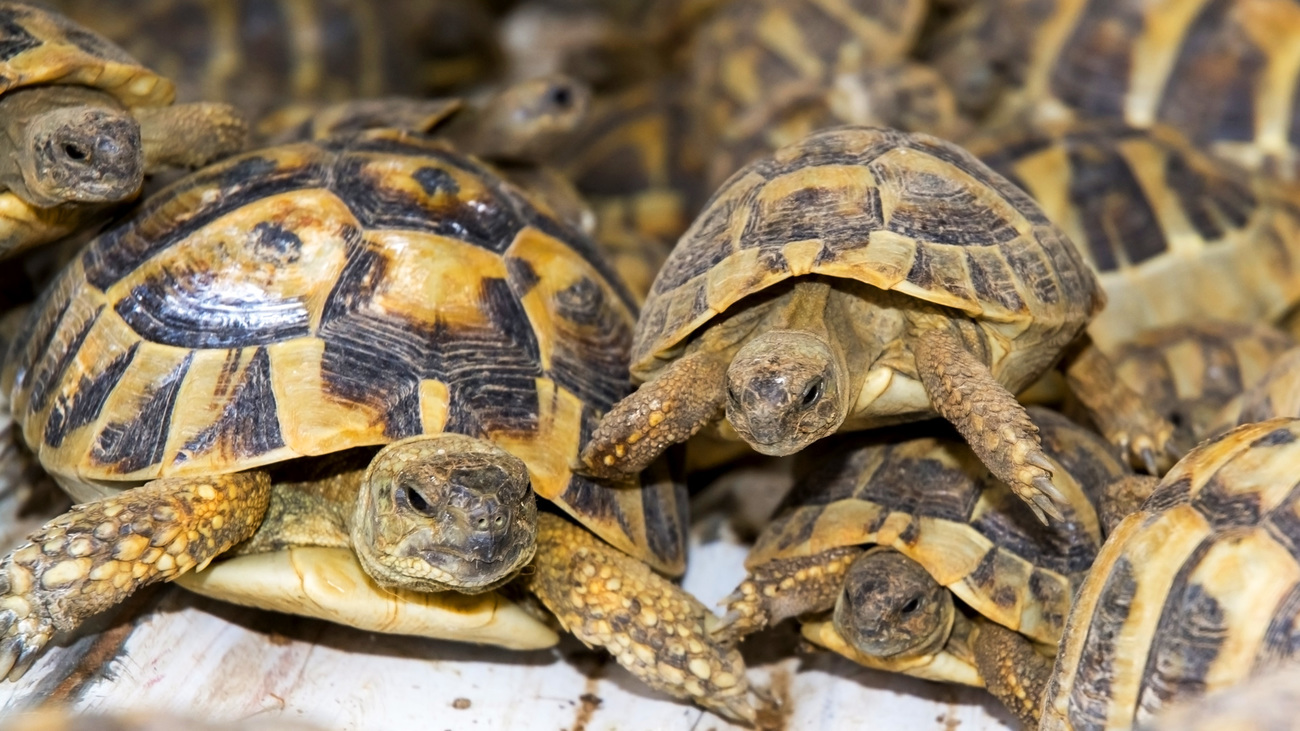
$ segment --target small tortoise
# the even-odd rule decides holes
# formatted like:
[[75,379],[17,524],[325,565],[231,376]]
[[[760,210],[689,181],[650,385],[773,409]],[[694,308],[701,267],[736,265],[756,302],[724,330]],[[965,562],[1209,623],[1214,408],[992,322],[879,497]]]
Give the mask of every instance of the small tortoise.
[[958,95],[963,109],[993,127],[1023,119],[1039,122],[1069,118],[1122,120],[1139,128],[1162,122],[1179,129],[1197,146],[1253,169],[1293,179],[1300,175],[1300,97],[1294,92],[1300,80],[1300,66],[1295,59],[1295,40],[1300,30],[1300,5],[1290,0],[1242,0],[1149,2],[1102,0],[993,0],[973,4],[921,43],[920,56],[942,71]]
[[[788,455],[831,433],[924,418],[937,412],[954,423],[993,472],[1038,511],[1054,513],[1052,470],[1024,408],[1011,396],[1051,367],[1104,303],[1104,295],[1077,251],[1027,195],[960,148],[931,136],[848,126],[819,133],[744,167],[721,188],[674,249],[656,281],[636,327],[631,374],[642,386],[607,413],[582,456],[584,469],[599,476],[636,472],[664,450],[724,416],[739,437],[762,454]],[[1086,359],[1087,372],[1074,379],[1080,398],[1117,418],[1145,407],[1113,378],[1100,379],[1104,357]],[[1126,447],[1143,456],[1159,446],[1144,422],[1137,421]],[[1088,393],[1090,378],[1106,387]]]
[[1207,436],[1214,436],[1238,426],[1280,417],[1300,418],[1300,346],[1289,350],[1277,358],[1269,370],[1242,393],[1222,406],[1207,430]]
[[[1030,408],[1040,428],[1044,450],[1065,469],[1066,520],[1044,527],[951,430],[933,422],[881,436],[877,433],[841,437],[810,460],[817,466],[803,474],[771,524],[762,532],[746,562],[750,574],[730,598],[728,615],[718,632],[727,638],[748,634],[790,616],[803,616],[803,636],[865,665],[941,681],[996,687],[999,678],[986,677],[980,628],[987,620],[1005,626],[1050,649],[1060,639],[1073,594],[1103,543],[1095,507],[1113,486],[1133,477],[1113,447],[1096,434],[1052,411]],[[974,616],[955,606],[958,599]]]
[[[25,440],[63,487],[84,504],[53,521],[0,563],[0,669],[21,673],[55,630],[68,630],[147,583],[173,579],[230,551],[253,553],[303,546],[349,547],[376,584],[405,590],[481,592],[508,582],[532,558],[527,587],[584,641],[609,647],[632,672],[657,687],[739,717],[754,717],[739,654],[697,641],[712,614],[650,567],[678,575],[684,566],[684,488],[668,479],[637,489],[631,480],[612,488],[571,473],[569,466],[599,415],[627,391],[626,361],[636,310],[589,240],[543,214],[525,193],[443,142],[392,129],[265,149],[203,169],[147,201],[135,217],[94,240],[37,302],[7,357],[5,382]],[[537,506],[535,494],[577,519],[593,534]]]
[[1245,425],[1200,445],[1174,466],[1138,512],[1128,516],[1108,538],[1076,597],[1054,665],[1016,634],[993,627],[999,667],[1013,676],[1013,692],[1003,698],[1029,726],[1044,730],[1122,728],[1149,720],[1168,706],[1225,688],[1276,664],[1296,660],[1295,628],[1300,615],[1300,496],[1295,469],[1300,460],[1300,420],[1283,418]]
[[[1107,297],[1107,307],[1087,327],[1092,341],[1109,354],[1144,330],[1209,320],[1273,322],[1300,304],[1300,186],[1280,183],[1197,151],[1178,131],[1160,124],[1145,130],[1113,120],[1048,125],[996,134],[963,143],[969,151],[1035,198],[1046,215],[1067,234],[1096,272]],[[1214,292],[1214,296],[1194,296],[1200,292]]]
[[919,35],[930,4],[924,0],[907,0],[885,3],[860,0],[734,0],[725,4],[694,33],[689,50],[689,71],[686,94],[693,112],[691,145],[707,155],[704,171],[707,190],[713,190],[737,169],[753,159],[823,129],[846,124],[881,126],[951,138],[964,130],[954,97],[939,73],[906,57]]
[[46,9],[12,2],[0,2],[0,114],[4,134],[0,138],[0,258],[72,233],[107,206],[132,199],[141,191],[145,173],[172,166],[197,167],[243,148],[247,123],[230,106],[219,104],[170,105],[175,91],[171,83],[143,66],[107,40]]

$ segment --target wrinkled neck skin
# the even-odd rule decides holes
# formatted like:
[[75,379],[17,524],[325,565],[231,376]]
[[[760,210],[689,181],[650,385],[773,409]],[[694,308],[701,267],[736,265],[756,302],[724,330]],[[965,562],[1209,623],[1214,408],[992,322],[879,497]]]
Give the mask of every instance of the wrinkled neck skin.
[[352,523],[363,477],[375,450],[354,450],[344,453],[317,458],[317,463],[300,466],[290,465],[273,473],[273,487],[265,517],[255,534],[235,549],[234,554],[243,555],[277,551],[299,546],[351,547]]

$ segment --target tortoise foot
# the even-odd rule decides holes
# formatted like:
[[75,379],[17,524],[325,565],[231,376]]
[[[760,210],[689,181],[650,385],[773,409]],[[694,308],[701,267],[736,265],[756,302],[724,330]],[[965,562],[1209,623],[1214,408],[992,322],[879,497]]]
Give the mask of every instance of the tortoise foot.
[[722,601],[728,612],[711,630],[712,639],[722,644],[733,645],[744,637],[790,617],[832,609],[842,589],[848,569],[863,551],[857,545],[833,549],[812,556],[778,559],[760,565],[737,588],[735,592]]
[[698,600],[636,560],[603,543],[591,533],[556,516],[545,514],[539,516],[538,550],[533,573],[525,578],[530,588],[566,629],[587,645],[606,648],[619,663],[647,685],[680,698],[687,698],[726,717],[754,723],[772,702],[749,686],[743,659],[737,649],[722,646],[709,636],[709,626],[716,618]]

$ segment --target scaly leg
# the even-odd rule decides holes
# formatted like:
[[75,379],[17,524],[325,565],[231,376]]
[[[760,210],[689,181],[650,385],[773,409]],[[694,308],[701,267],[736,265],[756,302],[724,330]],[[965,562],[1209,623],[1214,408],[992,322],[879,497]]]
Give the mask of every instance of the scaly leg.
[[1087,343],[1068,361],[1064,369],[1069,387],[1103,435],[1122,450],[1133,465],[1157,476],[1162,474],[1182,455],[1173,440],[1175,426],[1144,402],[1142,397],[1119,378],[1112,363],[1094,344]]
[[990,621],[979,618],[970,643],[976,666],[988,690],[1023,722],[1026,729],[1038,729],[1040,720],[1043,700],[1053,668],[1053,660],[1038,653],[1028,639],[1007,628]]
[[266,509],[270,492],[270,478],[260,471],[202,478],[172,478],[156,480],[113,497],[78,506],[48,523],[0,563],[0,675],[7,674],[12,681],[20,678],[56,630],[73,631],[84,619],[122,602],[138,588],[160,581],[168,581],[206,563],[254,533]]
[[640,562],[612,548],[581,527],[548,513],[539,515],[538,548],[532,574],[523,575],[528,587],[557,618],[564,627],[587,645],[605,647],[627,670],[650,686],[678,697],[687,697],[730,718],[754,722],[759,711],[754,702],[765,703],[748,686],[743,660],[737,650],[720,646],[709,637],[709,630],[716,617],[693,597]]
[[1057,506],[1066,504],[1066,500],[1050,478],[1058,468],[1042,450],[1037,429],[1025,409],[1006,388],[995,379],[987,366],[970,353],[958,336],[948,329],[933,329],[913,334],[912,348],[920,379],[936,411],[954,425],[988,469],[1024,500],[1042,522],[1046,523],[1046,515],[1062,521],[1063,515]]
[[724,403],[726,361],[712,353],[697,352],[686,355],[675,361],[634,392],[617,403],[602,419],[582,453],[579,470],[596,478],[615,479],[642,471],[671,445],[686,440],[706,425],[718,419]]
[[219,103],[192,103],[153,108],[140,108],[132,110],[140,125],[142,145],[144,149],[146,173],[152,173],[169,167],[198,168],[244,149],[248,138],[248,123],[233,106]]
[[1107,536],[1129,515],[1138,511],[1160,482],[1159,478],[1148,475],[1130,475],[1111,482],[1104,487],[1100,497],[1098,515]]
[[761,630],[786,618],[833,608],[843,588],[846,574],[856,558],[864,552],[860,546],[850,546],[832,549],[812,556],[773,560],[755,569],[726,600],[727,612],[722,621],[712,632],[713,639],[728,644],[735,644],[745,636]]

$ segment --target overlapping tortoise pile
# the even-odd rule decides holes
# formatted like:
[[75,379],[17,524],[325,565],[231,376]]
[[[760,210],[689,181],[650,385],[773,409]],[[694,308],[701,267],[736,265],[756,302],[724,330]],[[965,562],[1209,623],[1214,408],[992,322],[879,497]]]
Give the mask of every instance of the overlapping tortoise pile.
[[[173,582],[211,597],[377,631],[525,648],[549,647],[562,631],[606,652],[643,682],[747,725],[780,718],[775,700],[746,677],[744,637],[794,617],[807,641],[869,667],[987,689],[1030,728],[1124,728],[1293,660],[1300,612],[1300,412],[1291,391],[1300,289],[1300,62],[1300,6],[1289,0],[1114,2],[743,0],[218,3],[63,0],[40,5],[0,2],[1,255],[11,256],[0,384],[24,451],[77,502],[0,560],[0,673],[19,679],[50,643],[154,582]],[[786,461],[795,484],[754,544],[744,580],[717,614],[682,588],[693,485],[753,452]],[[347,597],[314,589],[330,573],[352,577]]]

